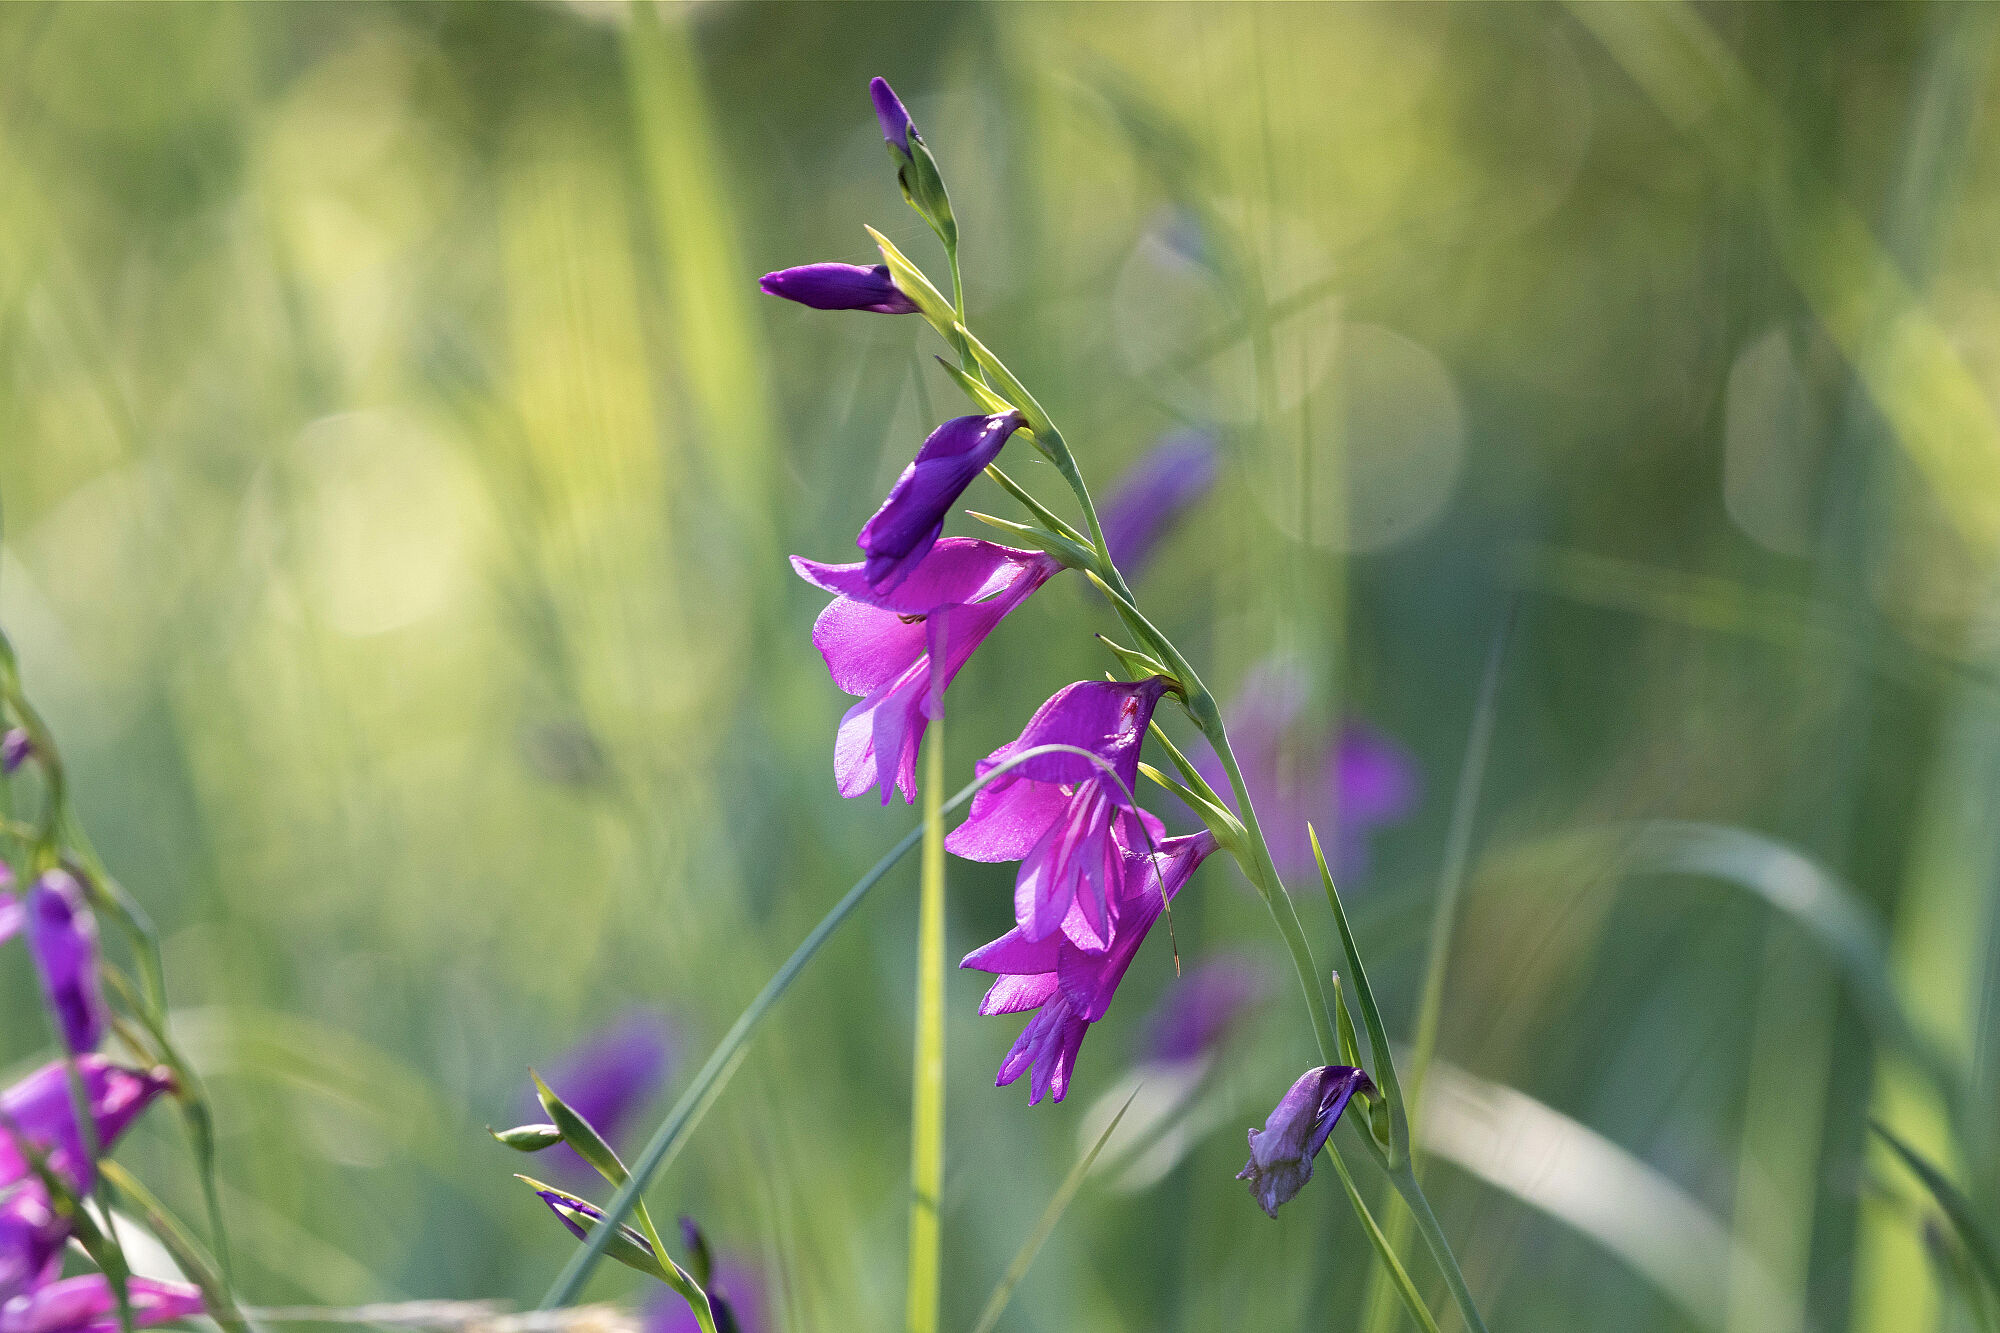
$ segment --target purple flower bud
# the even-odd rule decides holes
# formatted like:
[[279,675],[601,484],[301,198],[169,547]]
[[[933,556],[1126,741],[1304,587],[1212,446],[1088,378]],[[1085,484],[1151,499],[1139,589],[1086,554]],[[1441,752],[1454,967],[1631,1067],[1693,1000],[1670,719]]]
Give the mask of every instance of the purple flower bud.
[[41,876],[26,897],[24,916],[26,939],[35,959],[43,990],[57,1016],[65,1043],[73,1054],[93,1051],[102,1040],[107,1018],[98,972],[97,929],[79,883],[66,871],[54,868]]
[[886,80],[878,76],[871,80],[870,92],[883,135],[891,147],[907,155],[910,141],[916,134],[915,127],[902,102]]
[[[94,1180],[94,1168],[74,1117],[65,1064],[54,1061],[0,1093],[0,1190],[34,1175],[27,1156],[22,1152],[22,1141],[46,1159],[47,1166],[78,1194],[87,1192]],[[108,1150],[130,1124],[161,1093],[173,1087],[172,1075],[165,1069],[146,1071],[123,1068],[95,1054],[77,1058],[100,1148]]]
[[1267,1215],[1275,1219],[1277,1209],[1295,1196],[1311,1178],[1314,1160],[1352,1096],[1359,1090],[1372,1090],[1373,1085],[1361,1069],[1342,1066],[1324,1066],[1308,1070],[1291,1087],[1271,1113],[1264,1130],[1248,1130],[1251,1158],[1236,1178],[1250,1182],[1251,1193]]
[[59,1274],[61,1253],[68,1229],[49,1207],[47,1193],[38,1181],[19,1182],[0,1204],[0,1310],[18,1296],[47,1284]]
[[[718,1333],[766,1333],[774,1326],[766,1319],[763,1278],[755,1268],[740,1260],[725,1255],[717,1261],[704,1290],[709,1295]],[[698,1333],[698,1323],[685,1301],[670,1291],[661,1290],[646,1306],[642,1315],[643,1333]]]
[[1168,989],[1149,1020],[1142,1048],[1149,1059],[1166,1062],[1189,1061],[1205,1055],[1217,1045],[1262,996],[1265,983],[1257,967],[1241,956],[1223,956],[1200,965]]
[[1129,576],[1145,565],[1156,544],[1180,514],[1210,491],[1218,474],[1215,439],[1205,431],[1184,431],[1167,436],[1118,480],[1102,510],[1102,527],[1113,561]]
[[1032,758],[995,779],[974,797],[969,816],[946,840],[947,849],[966,859],[989,862],[1021,860],[1015,891],[1015,918],[1026,939],[1041,943],[1059,930],[1081,949],[1101,953],[1112,941],[1111,905],[1119,878],[1119,849],[1113,837],[1114,816],[1131,808],[1139,755],[1155,706],[1168,685],[1162,677],[1136,683],[1080,682],[1058,692],[1034,715],[1018,739],[994,751],[977,766],[982,776],[1017,754],[1043,745],[1062,744],[1084,749],[1104,761],[1103,767],[1075,754],[1059,753]]
[[[542,1186],[534,1190],[564,1226],[580,1241],[588,1241],[589,1232],[577,1219],[580,1215],[602,1226],[606,1216],[602,1209],[578,1196],[552,1187]],[[631,1226],[621,1225],[618,1230],[619,1236],[649,1256],[655,1255],[652,1245],[643,1234]]]
[[0,738],[0,775],[12,776],[35,751],[31,737],[25,729],[16,727],[8,730]]
[[982,1016],[1037,1010],[1001,1064],[995,1086],[1009,1085],[1032,1067],[1030,1102],[1036,1105],[1046,1093],[1059,1102],[1066,1093],[1078,1049],[1091,1024],[1102,1019],[1133,958],[1162,911],[1217,844],[1209,831],[1161,841],[1158,821],[1143,812],[1124,814],[1118,822],[1119,877],[1111,903],[1110,945],[1097,952],[1086,952],[1060,932],[1033,940],[1020,926],[965,957],[960,966],[999,975],[978,1008]]
[[837,596],[816,620],[813,637],[839,689],[862,698],[841,720],[835,748],[835,775],[840,795],[852,798],[879,787],[885,805],[893,789],[914,802],[917,752],[927,725],[942,704],[939,697],[993,629],[1062,567],[1052,556],[965,538],[938,540],[907,577],[886,595],[869,586],[863,564],[826,565],[793,557],[794,569],[807,581]]
[[[634,1115],[643,1110],[665,1080],[673,1055],[672,1027],[662,1014],[644,1009],[631,1011],[586,1036],[548,1066],[544,1082],[615,1148],[622,1142]],[[540,1103],[530,1094],[527,1100],[530,1115],[542,1119]],[[565,1145],[564,1155],[580,1170],[583,1162]]]
[[[116,1333],[120,1326],[116,1300],[108,1281],[102,1274],[89,1274],[47,1284],[27,1294],[17,1296],[0,1305],[0,1333]],[[135,1277],[128,1280],[127,1291],[134,1327],[145,1327],[180,1320],[202,1313],[205,1307],[198,1289],[184,1284]]]
[[759,281],[763,291],[819,310],[860,310],[888,314],[918,313],[920,307],[895,284],[886,265],[866,266],[828,262],[793,267],[765,274]]
[[917,566],[941,534],[945,517],[970,483],[998,456],[1009,437],[1025,424],[1021,413],[1011,411],[990,416],[966,416],[947,421],[930,435],[896,481],[881,508],[861,527],[856,543],[867,556],[863,569],[868,583],[879,595],[893,591]]

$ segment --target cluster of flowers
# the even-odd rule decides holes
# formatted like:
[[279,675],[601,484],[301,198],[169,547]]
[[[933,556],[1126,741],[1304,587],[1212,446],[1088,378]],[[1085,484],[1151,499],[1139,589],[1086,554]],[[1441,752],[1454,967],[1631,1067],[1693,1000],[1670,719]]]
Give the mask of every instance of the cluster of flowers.
[[[59,866],[43,871],[21,898],[15,898],[13,870],[0,862],[0,944],[22,937],[69,1055],[40,1068],[0,1094],[0,1333],[110,1333],[119,1328],[116,1296],[110,1281],[100,1273],[61,1278],[63,1250],[79,1224],[80,1201],[94,1188],[97,1168],[92,1149],[105,1153],[156,1097],[174,1087],[168,1070],[123,1067],[97,1052],[110,1024],[99,981],[97,929],[81,885],[72,872]],[[196,1287],[132,1277],[126,1293],[134,1326],[147,1326],[202,1313],[204,1303]],[[92,1124],[79,1125],[71,1081],[73,1068]],[[10,757],[25,753],[21,744],[0,743]]]

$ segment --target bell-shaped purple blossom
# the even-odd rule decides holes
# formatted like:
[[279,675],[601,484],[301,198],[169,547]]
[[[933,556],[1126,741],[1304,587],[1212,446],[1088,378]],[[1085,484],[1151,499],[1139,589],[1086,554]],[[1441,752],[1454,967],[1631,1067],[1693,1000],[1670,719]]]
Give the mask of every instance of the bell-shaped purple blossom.
[[1144,566],[1156,545],[1182,512],[1206,495],[1216,481],[1218,462],[1214,437],[1206,431],[1190,430],[1169,434],[1117,481],[1101,510],[1101,525],[1113,561],[1128,577]]
[[1202,1058],[1219,1045],[1263,995],[1266,986],[1261,971],[1244,956],[1224,955],[1198,965],[1167,989],[1148,1021],[1141,1047],[1149,1061],[1179,1063]]
[[79,883],[67,871],[57,868],[41,875],[26,897],[23,912],[26,939],[35,960],[41,984],[70,1052],[79,1054],[96,1049],[103,1036],[107,1020],[98,969],[98,941],[96,925]]
[[940,539],[905,580],[884,594],[869,585],[864,564],[828,565],[793,557],[799,576],[836,596],[817,619],[812,636],[840,690],[862,697],[841,720],[835,747],[835,776],[841,796],[850,798],[879,787],[885,805],[894,789],[913,803],[917,754],[927,723],[938,714],[942,693],[996,625],[1062,568],[1053,556],[966,538]]
[[[0,1333],[116,1333],[121,1327],[116,1300],[108,1280],[101,1274],[89,1274],[50,1283],[0,1303]],[[126,1282],[133,1327],[146,1327],[186,1319],[204,1312],[200,1291],[186,1284],[133,1277]]]
[[[53,1061],[0,1093],[0,1190],[34,1175],[22,1141],[45,1159],[47,1166],[77,1193],[87,1192],[94,1180],[94,1167],[74,1116],[65,1063]],[[128,1069],[95,1054],[79,1056],[76,1061],[94,1122],[96,1142],[105,1151],[158,1095],[174,1086],[171,1074],[165,1068],[148,1071]]]
[[998,456],[1009,437],[1025,423],[1020,412],[1011,411],[989,416],[965,416],[945,422],[928,437],[892,487],[882,507],[862,526],[856,541],[867,557],[863,565],[868,585],[879,594],[890,592],[913,572],[941,535],[944,520],[967,486]]
[[826,262],[793,267],[765,274],[759,281],[763,292],[821,310],[857,310],[888,314],[916,313],[920,307],[895,284],[886,265],[864,266],[843,263]]
[[1163,909],[1217,844],[1209,831],[1161,841],[1157,819],[1126,813],[1118,822],[1118,881],[1110,904],[1110,947],[1088,953],[1059,932],[1033,939],[1019,926],[965,957],[960,966],[999,975],[978,1008],[982,1016],[1037,1010],[1001,1064],[995,1086],[1008,1086],[1031,1068],[1030,1103],[1037,1104],[1045,1094],[1060,1102],[1067,1091],[1077,1052],[1091,1024],[1102,1019],[1134,956]]
[[1061,689],[1038,710],[1018,739],[994,751],[977,766],[981,777],[1019,753],[1044,745],[1061,744],[1084,749],[1103,763],[1065,752],[1040,755],[1006,771],[975,795],[969,816],[946,840],[947,849],[967,859],[987,862],[1022,861],[1015,888],[1015,920],[1025,939],[1040,943],[1060,931],[1082,950],[1102,951],[1113,942],[1111,903],[1119,881],[1120,852],[1113,835],[1114,817],[1130,809],[1140,752],[1155,706],[1168,685],[1162,677],[1136,683],[1082,682]]
[[903,103],[885,79],[877,75],[870,81],[870,93],[884,138],[891,147],[907,156],[911,138],[916,136],[915,127]]
[[0,1308],[17,1296],[47,1284],[59,1274],[62,1251],[68,1228],[49,1206],[47,1193],[38,1181],[19,1182],[0,1199]]
[[[664,1083],[674,1053],[673,1030],[665,1017],[654,1010],[632,1010],[588,1035],[547,1066],[543,1080],[614,1149],[621,1147],[634,1116],[643,1110]],[[539,1119],[543,1111],[532,1093],[524,1100],[528,1116]],[[588,1169],[566,1144],[561,1150],[574,1168]]]
[[1310,1069],[1295,1082],[1272,1111],[1263,1130],[1248,1130],[1251,1157],[1236,1178],[1249,1182],[1252,1195],[1268,1216],[1275,1218],[1278,1207],[1292,1199],[1311,1178],[1314,1160],[1355,1092],[1372,1089],[1372,1083],[1361,1069],[1344,1066],[1324,1066]]
[[[1316,865],[1307,828],[1310,822],[1325,840],[1331,870],[1341,880],[1360,876],[1368,866],[1370,837],[1379,829],[1407,818],[1420,802],[1422,782],[1415,760],[1405,747],[1373,724],[1349,717],[1331,738],[1311,736],[1297,724],[1308,694],[1303,673],[1293,664],[1273,660],[1252,671],[1228,712],[1230,736],[1278,871],[1289,880],[1313,875]],[[1230,789],[1224,770],[1212,753],[1203,753],[1195,763],[1216,790],[1227,795]]]

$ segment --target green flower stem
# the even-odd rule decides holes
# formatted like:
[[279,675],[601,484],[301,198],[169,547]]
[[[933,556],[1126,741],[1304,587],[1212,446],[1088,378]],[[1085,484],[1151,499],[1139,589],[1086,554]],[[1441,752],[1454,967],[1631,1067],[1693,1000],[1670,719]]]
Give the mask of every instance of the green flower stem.
[[925,816],[922,852],[918,936],[916,1025],[912,1077],[911,1187],[906,1322],[909,1333],[934,1333],[938,1325],[941,1282],[941,1233],[940,1202],[944,1161],[945,1059],[945,877],[944,830],[941,810],[944,782],[944,721],[941,713],[931,721],[926,741]]
[[1424,1333],[1440,1333],[1437,1324],[1397,1256],[1394,1245],[1383,1233],[1358,1190],[1336,1145],[1329,1141],[1324,1150],[1340,1179],[1351,1204],[1382,1261],[1382,1271],[1388,1274],[1410,1313]]

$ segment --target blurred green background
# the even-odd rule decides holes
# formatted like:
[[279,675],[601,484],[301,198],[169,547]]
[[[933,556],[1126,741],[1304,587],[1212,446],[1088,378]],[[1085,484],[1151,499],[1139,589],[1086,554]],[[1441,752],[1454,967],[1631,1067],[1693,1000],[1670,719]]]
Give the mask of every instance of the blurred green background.
[[[807,637],[822,598],[789,574],[786,552],[837,560],[926,430],[958,406],[917,321],[813,313],[758,294],[760,272],[821,258],[871,262],[870,222],[939,274],[936,250],[897,195],[865,93],[877,73],[901,90],[954,190],[974,324],[1058,416],[1098,490],[1172,426],[1215,429],[1223,476],[1140,578],[1139,593],[1225,696],[1276,651],[1307,666],[1310,726],[1361,715],[1410,748],[1426,795],[1347,888],[1393,1025],[1406,1032],[1482,658],[1517,604],[1439,1053],[1468,1078],[1435,1114],[1434,1197],[1495,1329],[1972,1329],[1936,1204],[1867,1137],[1870,1115],[1890,1121],[1984,1201],[2000,1196],[2000,636],[2000,157],[1992,11],[1948,6],[601,5],[16,5],[0,9],[0,614],[75,772],[82,815],[110,865],[162,923],[179,1030],[217,1095],[225,1201],[253,1304],[539,1295],[571,1246],[480,1128],[522,1118],[526,1069],[636,1005],[668,1015],[678,1051],[658,1110],[782,957],[914,815],[834,795],[830,741],[845,706]],[[655,1198],[764,1275],[770,1329],[890,1328],[903,1301],[915,861],[812,966]],[[1016,1297],[1004,1329],[1358,1328],[1370,1257],[1330,1172],[1271,1223],[1230,1175],[1312,1046],[1263,907],[1219,859],[1175,905],[1182,959],[1244,953],[1271,973],[1265,1000],[1219,1057],[1157,1180],[1094,1176]],[[944,1322],[965,1327],[1068,1167],[1174,967],[1151,941],[1058,1107],[989,1084],[1019,1021],[975,1017],[980,977],[951,976]],[[1115,622],[1074,576],[1045,590],[991,640],[952,692],[952,769],[1011,737],[1043,696],[1112,665],[1087,635]],[[1883,976],[1968,1078],[1977,1115],[1959,1132],[1856,1005],[1856,976]],[[953,957],[1006,928],[1011,869],[952,863]],[[31,979],[18,958],[0,968],[0,1068],[41,1058]],[[1882,923],[1844,967],[1770,900],[1848,906]],[[130,1151],[170,1201],[200,1214],[172,1120],[157,1115]],[[1321,961],[1337,954],[1323,903],[1300,902]],[[1020,453],[1011,467],[1053,502],[1054,471]]]

